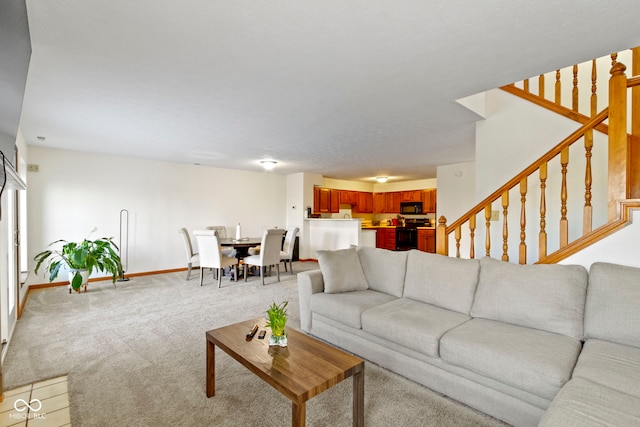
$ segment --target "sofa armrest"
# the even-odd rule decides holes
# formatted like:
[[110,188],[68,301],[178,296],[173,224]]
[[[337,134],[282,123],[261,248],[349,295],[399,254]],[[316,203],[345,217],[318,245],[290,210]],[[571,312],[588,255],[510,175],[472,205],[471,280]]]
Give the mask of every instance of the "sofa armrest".
[[311,328],[311,318],[310,299],[313,294],[324,292],[324,284],[321,270],[317,269],[299,273],[297,277],[298,281],[300,315],[301,329],[306,332],[310,332]]

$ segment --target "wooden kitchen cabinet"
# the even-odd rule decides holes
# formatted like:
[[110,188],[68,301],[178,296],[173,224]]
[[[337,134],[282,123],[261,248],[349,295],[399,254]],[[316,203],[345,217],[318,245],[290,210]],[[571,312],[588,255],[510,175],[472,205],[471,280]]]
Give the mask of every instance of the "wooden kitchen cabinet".
[[387,211],[385,210],[386,200],[385,193],[373,193],[373,213],[384,213]]
[[379,248],[391,250],[395,250],[396,246],[396,232],[395,228],[378,228],[376,235],[376,247]]
[[435,229],[418,229],[418,250],[426,252],[434,253],[436,252],[435,235]]
[[314,213],[338,213],[340,204],[349,204],[356,213],[381,213],[396,214],[400,213],[400,204],[403,202],[423,202],[423,214],[436,212],[436,189],[415,190],[373,193],[359,191],[345,190],[341,190],[319,187],[314,187]]
[[314,187],[314,213],[339,213],[339,190],[332,189],[319,187]]
[[356,209],[358,213],[374,213],[373,200],[373,194],[366,192],[356,192],[357,198]]
[[437,191],[434,187],[434,189],[426,189],[421,192],[423,207],[423,213],[436,213],[436,207]]
[[340,204],[345,204],[350,205],[355,212],[362,213],[373,213],[373,197],[372,193],[366,192],[346,190],[334,190],[339,192],[339,200]]
[[385,195],[385,213],[400,213],[400,205],[402,197],[402,192],[386,192]]
[[422,190],[413,190],[411,191],[402,191],[401,194],[401,202],[419,202],[423,201]]
[[339,196],[340,202],[341,204],[345,204],[354,205],[358,203],[358,192],[354,191],[346,190],[339,190]]

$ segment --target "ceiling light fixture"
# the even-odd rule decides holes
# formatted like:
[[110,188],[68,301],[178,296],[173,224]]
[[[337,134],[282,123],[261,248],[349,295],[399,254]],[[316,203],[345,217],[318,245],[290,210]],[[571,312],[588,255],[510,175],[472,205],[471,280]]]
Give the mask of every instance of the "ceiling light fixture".
[[261,164],[264,169],[269,171],[273,169],[277,163],[276,161],[272,160],[263,160],[259,162],[261,163]]
[[380,177],[376,177],[376,181],[379,183],[386,183],[388,179],[388,177],[384,176],[378,176]]

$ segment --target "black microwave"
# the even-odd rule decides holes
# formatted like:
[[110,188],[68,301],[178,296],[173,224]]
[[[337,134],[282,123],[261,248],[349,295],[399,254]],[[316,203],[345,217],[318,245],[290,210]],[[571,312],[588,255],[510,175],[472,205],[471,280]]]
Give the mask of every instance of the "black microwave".
[[401,202],[400,205],[400,213],[403,214],[422,214],[423,212],[423,206],[422,202]]

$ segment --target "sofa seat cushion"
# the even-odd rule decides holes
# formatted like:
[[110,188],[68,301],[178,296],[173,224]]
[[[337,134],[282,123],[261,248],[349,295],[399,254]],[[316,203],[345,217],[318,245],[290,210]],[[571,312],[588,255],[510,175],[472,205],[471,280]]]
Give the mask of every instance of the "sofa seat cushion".
[[575,378],[570,381],[562,388],[541,419],[537,427],[573,426],[577,427],[596,426],[640,426],[640,399],[608,388],[581,378]]
[[407,251],[392,251],[378,248],[366,247],[358,247],[357,251],[369,288],[376,291],[383,292],[396,297],[402,297],[405,278],[407,259]]
[[581,342],[574,338],[539,330],[483,319],[473,319],[445,333],[440,342],[440,356],[446,362],[472,371],[476,373],[511,386],[551,400],[560,388],[569,380],[581,349]]
[[345,292],[336,294],[318,293],[312,295],[310,299],[310,305],[311,311],[356,329],[361,329],[362,325],[361,320],[361,315],[364,311],[376,306],[381,305],[396,299],[396,298],[387,294],[371,290]]
[[405,298],[401,298],[369,309],[362,313],[362,329],[366,332],[431,357],[439,357],[439,341],[442,335],[449,330],[469,320],[469,316],[463,314],[420,302]]
[[478,260],[456,258],[413,250],[408,253],[406,276],[403,297],[419,301],[462,313],[469,314],[478,282],[480,264]]
[[590,339],[585,343],[573,373],[573,377],[583,378],[634,396],[640,398],[640,349],[611,342]]
[[585,312],[585,334],[587,338],[593,338],[611,341],[640,348],[640,322],[640,268],[599,262],[591,265],[589,275],[589,284]]
[[480,277],[475,298],[471,312],[471,316],[499,321],[565,335],[579,339],[583,338],[584,307],[587,292],[588,276],[586,268],[579,265],[520,265],[483,257],[480,261]]

